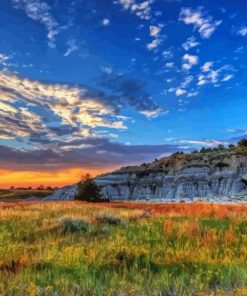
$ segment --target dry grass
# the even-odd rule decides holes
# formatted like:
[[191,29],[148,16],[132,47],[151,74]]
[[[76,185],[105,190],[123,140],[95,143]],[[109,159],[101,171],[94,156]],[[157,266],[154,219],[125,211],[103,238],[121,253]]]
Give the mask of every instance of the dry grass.
[[246,295],[247,281],[247,205],[221,205],[202,203],[180,204],[120,203],[90,204],[81,202],[33,202],[31,203],[17,203],[2,205],[0,209],[0,295],[39,295],[43,296],[100,295],[182,295]]

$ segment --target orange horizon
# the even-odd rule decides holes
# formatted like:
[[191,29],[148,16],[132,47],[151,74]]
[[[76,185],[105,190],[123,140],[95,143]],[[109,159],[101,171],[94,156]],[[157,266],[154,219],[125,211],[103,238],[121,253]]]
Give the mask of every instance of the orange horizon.
[[71,169],[65,169],[54,171],[47,172],[39,171],[19,171],[0,169],[0,188],[4,189],[8,189],[12,186],[17,187],[28,187],[30,186],[35,188],[41,185],[55,187],[61,187],[73,184],[80,181],[82,174],[88,173],[94,177],[98,175],[106,172],[108,170],[96,169],[69,168]]

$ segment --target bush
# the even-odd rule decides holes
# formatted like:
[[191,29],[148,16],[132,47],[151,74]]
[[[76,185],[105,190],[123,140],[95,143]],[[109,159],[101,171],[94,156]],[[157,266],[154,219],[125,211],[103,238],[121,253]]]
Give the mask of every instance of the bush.
[[77,193],[75,197],[76,200],[79,200],[91,202],[106,202],[110,200],[106,199],[108,200],[101,198],[100,188],[88,174],[87,174],[84,179],[84,181],[79,182],[77,190]]
[[107,214],[109,215],[102,215],[97,217],[96,219],[98,223],[113,225],[122,225],[126,224],[126,221],[120,217],[115,216],[111,215]]
[[240,147],[244,146],[242,147],[247,147],[247,139],[243,139],[238,142],[238,146],[242,146]]
[[62,221],[62,232],[65,233],[72,233],[79,232],[90,233],[92,229],[91,225],[87,222],[83,220],[76,220],[70,219],[66,219]]

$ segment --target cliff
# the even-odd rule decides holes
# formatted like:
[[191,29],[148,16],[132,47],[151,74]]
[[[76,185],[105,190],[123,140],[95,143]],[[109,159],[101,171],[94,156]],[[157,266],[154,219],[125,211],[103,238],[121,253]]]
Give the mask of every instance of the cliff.
[[[244,199],[247,194],[247,154],[245,150],[234,150],[213,151],[208,153],[197,153],[187,154],[177,153],[165,158],[160,159],[148,164],[144,164],[140,166],[126,167],[114,172],[96,177],[95,181],[101,188],[102,196],[115,200],[159,200],[163,201],[178,200],[193,200],[200,199],[225,201],[234,198],[240,198]],[[61,199],[74,199],[77,184],[65,189],[60,189],[47,199]]]

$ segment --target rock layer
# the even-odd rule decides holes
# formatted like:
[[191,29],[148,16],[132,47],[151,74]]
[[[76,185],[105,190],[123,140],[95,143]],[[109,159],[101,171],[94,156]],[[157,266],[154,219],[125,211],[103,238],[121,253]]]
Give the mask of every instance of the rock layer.
[[[210,154],[175,154],[169,157],[158,160],[150,164],[144,164],[138,167],[131,167],[123,168],[115,172],[97,177],[95,181],[101,188],[102,196],[114,200],[154,200],[193,199],[206,197],[223,196],[233,197],[247,191],[247,155],[238,155],[235,153],[212,153]],[[49,199],[73,199],[75,195],[77,186],[74,185],[53,194]]]

